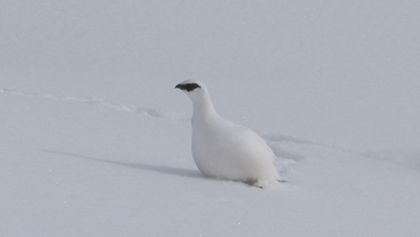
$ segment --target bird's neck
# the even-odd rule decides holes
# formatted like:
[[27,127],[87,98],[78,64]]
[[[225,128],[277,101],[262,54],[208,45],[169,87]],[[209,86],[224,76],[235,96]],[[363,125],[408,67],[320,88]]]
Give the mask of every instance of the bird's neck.
[[195,100],[193,100],[193,120],[200,121],[208,121],[212,120],[217,119],[220,117],[216,111],[214,107],[210,97],[209,94],[205,93],[199,99]]

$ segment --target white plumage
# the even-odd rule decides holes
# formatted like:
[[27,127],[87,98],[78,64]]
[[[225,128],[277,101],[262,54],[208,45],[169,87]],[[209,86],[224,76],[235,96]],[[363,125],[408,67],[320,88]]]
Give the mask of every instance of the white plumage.
[[273,152],[263,139],[253,131],[245,127],[233,123],[222,118],[215,110],[206,87],[202,82],[187,80],[175,86],[182,90],[188,95],[191,100],[193,105],[192,128],[192,151],[194,160],[200,172],[206,176],[243,182],[260,187],[264,187],[280,180],[274,162],[275,156]]

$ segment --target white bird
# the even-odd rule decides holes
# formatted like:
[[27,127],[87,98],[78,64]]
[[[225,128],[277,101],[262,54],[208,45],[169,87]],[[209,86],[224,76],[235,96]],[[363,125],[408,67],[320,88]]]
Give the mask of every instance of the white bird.
[[244,182],[248,184],[262,188],[267,186],[280,180],[277,170],[274,164],[275,155],[271,149],[263,139],[253,131],[245,127],[233,123],[222,118],[215,110],[206,86],[201,82],[187,80],[175,86],[177,88],[185,92],[191,100],[193,105],[192,126],[192,152],[194,160],[198,168],[203,175],[216,178]]

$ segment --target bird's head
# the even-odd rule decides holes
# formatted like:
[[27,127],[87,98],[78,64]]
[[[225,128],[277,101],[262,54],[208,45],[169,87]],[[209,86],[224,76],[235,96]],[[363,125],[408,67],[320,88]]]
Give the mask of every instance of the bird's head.
[[194,103],[203,99],[207,96],[207,90],[205,85],[201,82],[190,80],[186,80],[176,85],[175,88],[182,90]]

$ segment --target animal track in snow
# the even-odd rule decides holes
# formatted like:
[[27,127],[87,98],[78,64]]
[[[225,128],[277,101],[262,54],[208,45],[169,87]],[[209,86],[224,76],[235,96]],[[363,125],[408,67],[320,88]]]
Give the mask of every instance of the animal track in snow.
[[93,105],[105,107],[113,110],[122,111],[144,115],[149,116],[155,118],[175,120],[185,120],[181,118],[173,118],[158,110],[154,108],[144,107],[138,107],[131,105],[127,105],[119,104],[95,98],[90,98],[92,97],[87,98],[68,96],[60,96],[49,94],[43,94],[31,92],[22,91],[14,90],[15,89],[0,88],[0,94],[7,95],[17,96],[21,96],[33,98],[37,98],[57,101],[79,103],[89,105]]
[[[59,101],[69,103],[77,103],[94,106],[99,106],[118,111],[128,112],[130,113],[148,116],[153,118],[180,121],[188,121],[191,119],[180,116],[167,114],[154,108],[146,107],[139,107],[132,105],[119,104],[101,99],[90,97],[61,96],[50,94],[44,94],[33,92],[14,90],[16,89],[0,88],[0,94],[14,96],[19,96],[32,98],[36,98],[54,101]],[[360,155],[364,155],[360,152],[344,148],[338,146],[319,143],[284,135],[263,132],[260,133],[274,151],[277,156],[294,161],[298,161],[302,160],[306,157],[290,149],[289,149],[287,144],[302,145],[311,145],[325,147],[349,153],[354,153]]]

